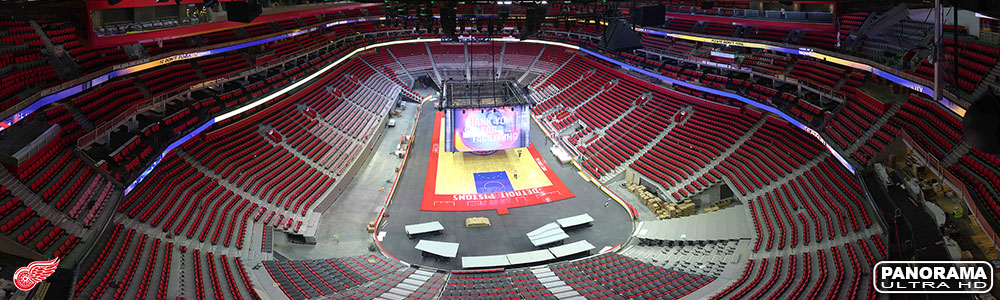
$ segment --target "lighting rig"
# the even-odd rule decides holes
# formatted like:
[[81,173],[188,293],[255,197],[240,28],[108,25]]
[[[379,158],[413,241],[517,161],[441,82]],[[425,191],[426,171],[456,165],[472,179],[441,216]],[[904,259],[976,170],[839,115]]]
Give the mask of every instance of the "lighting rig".
[[[599,27],[604,17],[606,4],[595,1],[408,1],[386,0],[386,25],[422,28],[432,32],[435,25],[439,25],[445,38],[451,40],[458,40],[458,34],[472,28],[488,32],[487,36],[492,38],[499,34],[510,20],[515,22],[519,39],[527,39],[537,33],[544,22],[562,22],[567,27],[573,19],[587,20]],[[571,3],[580,8],[571,10],[564,8],[559,10],[554,14],[550,14],[549,3]],[[472,11],[461,12],[457,9],[460,5],[464,7],[473,6]],[[511,10],[524,11],[523,15],[511,16]],[[413,20],[417,24],[409,24]]]

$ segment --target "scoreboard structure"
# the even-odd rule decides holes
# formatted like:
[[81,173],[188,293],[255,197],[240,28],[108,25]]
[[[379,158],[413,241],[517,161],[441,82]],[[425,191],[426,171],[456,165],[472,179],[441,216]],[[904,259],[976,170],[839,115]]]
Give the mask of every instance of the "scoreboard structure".
[[439,108],[445,112],[444,125],[444,141],[446,152],[481,152],[528,147],[530,127],[530,101],[512,80],[487,80],[485,81],[445,81],[442,90],[442,100]]

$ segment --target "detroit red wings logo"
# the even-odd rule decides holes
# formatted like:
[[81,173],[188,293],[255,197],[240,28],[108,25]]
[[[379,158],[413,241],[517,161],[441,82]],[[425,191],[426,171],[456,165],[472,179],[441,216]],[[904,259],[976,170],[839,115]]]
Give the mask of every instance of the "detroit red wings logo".
[[14,274],[13,279],[15,286],[22,291],[28,291],[35,287],[36,284],[44,280],[54,273],[60,261],[58,257],[48,261],[39,261],[31,262],[28,266],[19,268]]

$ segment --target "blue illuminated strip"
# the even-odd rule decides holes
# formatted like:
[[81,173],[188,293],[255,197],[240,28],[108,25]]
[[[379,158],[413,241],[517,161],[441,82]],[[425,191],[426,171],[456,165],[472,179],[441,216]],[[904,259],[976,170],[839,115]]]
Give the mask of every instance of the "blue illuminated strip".
[[[115,78],[168,64],[174,62],[218,54],[250,47],[296,36],[310,32],[316,31],[319,27],[310,28],[259,40],[197,52],[180,54],[141,64],[112,71],[80,84],[41,98],[20,111],[0,121],[0,132],[46,105],[65,99]],[[358,22],[381,20],[384,17],[372,17],[337,21],[323,25],[324,28]]]
[[411,40],[386,42],[358,48],[337,60],[309,75],[265,97],[245,105],[237,109],[211,119],[188,134],[168,146],[149,167],[145,170],[124,190],[124,194],[126,195],[145,179],[158,165],[165,156],[172,150],[208,128],[213,124],[217,123],[247,111],[253,108],[277,98],[325,73],[360,52],[366,51],[374,48],[387,46],[395,44],[419,42],[430,42],[434,40],[421,40]]
[[125,196],[132,190],[155,169],[155,168],[170,151],[186,142],[191,138],[202,132],[215,123],[215,120],[210,120],[200,126],[188,134],[167,146],[167,147],[148,168],[141,173],[124,191]]
[[[169,152],[214,124],[235,116],[272,100],[310,81],[340,64],[358,53],[381,47],[398,44],[434,42],[434,39],[413,39],[386,42],[374,44],[356,49],[339,59],[294,83],[265,97],[250,103],[230,112],[217,116],[168,146],[148,168],[141,173],[139,177],[124,190],[125,196],[132,190],[155,169],[161,161]],[[774,108],[736,94],[726,92],[688,83],[647,71],[618,61],[587,49],[565,43],[541,40],[520,40],[510,37],[494,39],[497,41],[534,43],[552,45],[582,51],[593,56],[631,70],[669,82],[701,91],[732,98],[739,100],[779,116],[815,137],[849,172],[855,173],[853,167],[823,139],[819,133],[782,112]],[[424,101],[430,100],[429,96]]]
[[[927,95],[933,99],[935,96],[935,91],[931,88],[909,80],[900,77],[894,74],[882,70],[869,65],[815,52],[811,49],[807,48],[794,49],[771,45],[758,43],[727,40],[722,38],[710,38],[667,32],[646,28],[637,28],[636,30],[641,32],[668,37],[719,44],[762,49],[810,57],[840,65],[866,71],[920,93]],[[943,97],[939,104],[961,116],[965,115],[965,109]]]
[[579,50],[593,56],[636,72],[675,84],[705,92],[736,99],[753,106],[777,115],[813,136],[846,168],[853,173],[856,172],[851,165],[835,150],[824,140],[820,134],[811,128],[773,107],[769,106],[739,95],[702,86],[693,84],[667,77],[621,62],[584,48],[579,48]]

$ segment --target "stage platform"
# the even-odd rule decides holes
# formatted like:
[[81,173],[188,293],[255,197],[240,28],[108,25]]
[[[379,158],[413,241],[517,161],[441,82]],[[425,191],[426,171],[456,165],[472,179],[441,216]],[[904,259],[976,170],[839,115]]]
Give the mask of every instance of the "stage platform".
[[435,112],[432,141],[428,158],[427,176],[428,180],[425,184],[421,210],[434,211],[469,211],[496,210],[498,214],[508,214],[509,208],[534,205],[566,199],[574,196],[542,158],[533,144],[526,148],[521,148],[484,152],[446,152],[442,137],[444,133],[443,122],[444,112]]
[[[484,207],[480,210],[447,211],[443,210],[423,210],[425,191],[437,191],[437,177],[428,177],[436,112],[434,100],[422,105],[410,151],[382,223],[376,232],[383,250],[389,255],[408,263],[423,265],[452,270],[461,269],[461,256],[501,255],[537,250],[524,234],[559,219],[587,213],[594,218],[593,226],[570,230],[564,244],[585,240],[595,246],[594,253],[605,247],[611,247],[627,241],[633,229],[633,223],[625,209],[613,201],[609,202],[609,196],[580,176],[575,166],[562,164],[546,149],[552,145],[542,131],[534,122],[530,122],[531,143],[541,150],[532,152],[530,159],[543,162],[541,166],[535,163],[536,168],[547,174],[544,178],[556,178],[572,196],[558,201],[544,202],[527,206],[510,206],[507,214],[500,215],[493,207]],[[441,233],[420,238],[434,241],[460,243],[456,258],[446,261],[421,256],[420,251],[414,248],[419,239],[409,239],[404,229],[406,225],[422,223],[439,221],[444,228]],[[481,175],[479,188],[491,188],[492,184],[487,183],[504,177],[492,173],[500,170],[470,167],[465,170],[471,173],[489,173]],[[467,173],[463,183],[449,187],[441,191],[476,192],[475,175]],[[488,217],[492,224],[488,227],[465,228],[465,219],[470,217]],[[512,188],[535,185],[539,183],[519,182],[524,173],[519,169],[518,180],[508,175]],[[520,166],[527,163],[528,153],[521,153],[525,161],[510,164]],[[437,169],[442,169],[440,160]],[[435,185],[432,190],[427,185]]]

